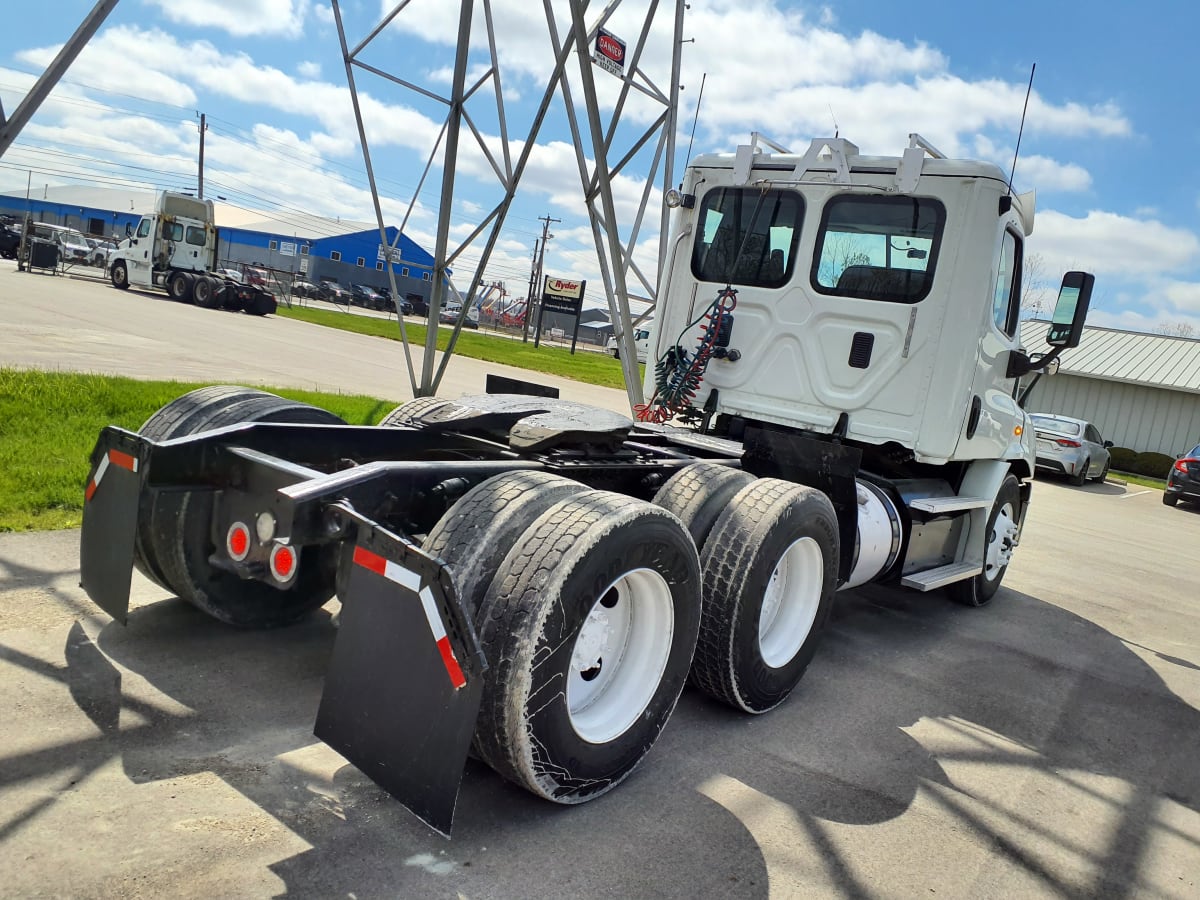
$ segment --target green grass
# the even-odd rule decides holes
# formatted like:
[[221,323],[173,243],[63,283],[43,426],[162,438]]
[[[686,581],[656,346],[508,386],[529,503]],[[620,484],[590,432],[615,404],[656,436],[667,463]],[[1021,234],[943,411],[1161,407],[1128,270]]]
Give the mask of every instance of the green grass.
[[1126,482],[1160,490],[1165,490],[1166,484],[1165,480],[1157,479],[1145,476],[1112,470],[1111,475],[1113,477]]
[[[536,349],[532,342],[527,343],[502,337],[463,330],[456,344],[455,353],[465,357],[517,367],[605,387],[624,389],[625,384],[620,363],[607,355],[588,351],[580,351],[572,355],[568,349],[544,344]],[[347,331],[400,341],[400,334],[396,320],[311,308],[294,306],[278,308],[277,315]],[[405,321],[409,342],[423,348],[427,333],[426,326]],[[441,327],[438,336],[438,348],[444,350],[449,339],[450,327]],[[638,367],[644,378],[644,366]]]
[[[77,527],[81,521],[84,484],[88,475],[89,454],[101,429],[109,423],[136,431],[155,410],[184,393],[208,383],[144,381],[109,376],[0,369],[0,532]],[[268,388],[272,393],[325,408],[353,424],[374,424],[395,405],[368,397]]]

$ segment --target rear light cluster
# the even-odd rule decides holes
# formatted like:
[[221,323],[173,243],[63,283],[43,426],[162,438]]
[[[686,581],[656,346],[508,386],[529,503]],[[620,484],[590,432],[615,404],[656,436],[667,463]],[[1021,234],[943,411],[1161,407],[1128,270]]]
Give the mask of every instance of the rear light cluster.
[[1188,465],[1194,463],[1200,463],[1200,459],[1188,457],[1184,457],[1175,461],[1173,468],[1177,471],[1183,474],[1188,474],[1189,470]]
[[[298,550],[292,546],[275,540],[271,546],[268,556],[268,567],[272,578],[279,584],[288,584],[295,578],[299,561]],[[251,531],[248,524],[236,520],[228,529],[226,537],[226,552],[234,562],[243,562],[249,557],[253,546]],[[270,541],[274,531],[274,521],[270,522],[270,528],[260,517],[255,530],[261,545]]]
[[1077,448],[1081,447],[1081,443],[1075,440],[1066,438],[1056,438],[1055,443],[1062,447],[1071,448]]

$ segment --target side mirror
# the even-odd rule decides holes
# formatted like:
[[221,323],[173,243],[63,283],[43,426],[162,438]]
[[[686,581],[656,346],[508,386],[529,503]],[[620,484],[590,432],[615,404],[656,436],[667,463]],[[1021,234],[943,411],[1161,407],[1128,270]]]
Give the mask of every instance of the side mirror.
[[1114,446],[1114,442],[1110,440],[1105,440],[1103,443],[1104,448],[1108,449]]
[[1063,349],[1077,347],[1080,341],[1094,283],[1094,276],[1089,273],[1074,271],[1065,274],[1054,310],[1050,327],[1045,340],[1050,346]]

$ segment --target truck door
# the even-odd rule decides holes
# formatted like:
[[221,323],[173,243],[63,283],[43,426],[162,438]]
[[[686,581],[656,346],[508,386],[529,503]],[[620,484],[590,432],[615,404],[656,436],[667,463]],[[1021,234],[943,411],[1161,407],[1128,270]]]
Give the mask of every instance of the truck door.
[[144,216],[140,221],[137,230],[129,242],[129,246],[126,254],[127,270],[130,284],[141,286],[151,286],[151,265],[153,245],[153,218]]
[[1023,242],[1021,235],[1010,226],[1001,231],[991,285],[990,304],[980,333],[978,361],[973,379],[970,404],[955,456],[959,458],[1010,458],[1019,439],[1013,430],[1024,421],[1014,395],[1015,380],[1007,375],[1010,352],[1018,348]]

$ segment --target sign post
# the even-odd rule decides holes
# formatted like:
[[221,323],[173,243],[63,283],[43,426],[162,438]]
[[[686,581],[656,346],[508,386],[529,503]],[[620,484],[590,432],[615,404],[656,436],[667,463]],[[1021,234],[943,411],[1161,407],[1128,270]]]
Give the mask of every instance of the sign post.
[[547,309],[548,311],[574,316],[574,326],[570,353],[574,354],[576,347],[583,293],[586,286],[586,281],[574,281],[546,276],[543,288],[535,334],[535,348],[539,346],[542,329],[542,316]]

